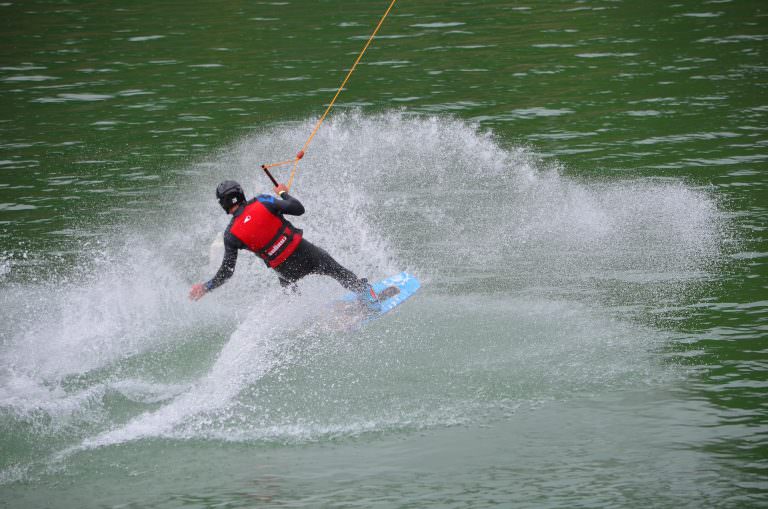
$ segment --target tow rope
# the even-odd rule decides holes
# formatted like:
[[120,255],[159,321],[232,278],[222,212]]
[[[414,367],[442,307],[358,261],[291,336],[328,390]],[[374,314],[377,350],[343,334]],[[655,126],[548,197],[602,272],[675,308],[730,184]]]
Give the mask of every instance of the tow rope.
[[379,21],[377,25],[360,52],[327,108],[316,124],[309,137],[293,159],[270,164],[262,164],[261,167],[273,183],[277,186],[277,183],[269,171],[270,168],[293,164],[289,179],[286,187],[290,190],[296,173],[299,161],[304,157],[306,150],[322,124],[354,71],[382,25],[387,16],[395,4],[396,0],[392,0],[389,6]]

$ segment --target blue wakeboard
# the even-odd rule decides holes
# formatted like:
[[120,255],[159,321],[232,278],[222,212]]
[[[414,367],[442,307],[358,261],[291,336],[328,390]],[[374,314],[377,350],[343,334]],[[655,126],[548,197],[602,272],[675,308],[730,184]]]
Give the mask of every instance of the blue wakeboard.
[[[402,273],[391,276],[379,281],[372,283],[373,290],[377,295],[379,300],[379,304],[367,309],[364,317],[362,320],[363,323],[376,319],[388,313],[414,295],[421,285],[417,277],[406,272],[400,272]],[[341,302],[351,304],[355,304],[360,302],[357,294],[351,292],[341,297]]]

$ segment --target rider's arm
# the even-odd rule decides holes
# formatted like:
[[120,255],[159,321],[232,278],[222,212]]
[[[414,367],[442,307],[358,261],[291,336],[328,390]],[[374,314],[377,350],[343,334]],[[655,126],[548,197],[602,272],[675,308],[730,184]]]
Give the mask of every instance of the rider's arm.
[[224,236],[225,254],[221,265],[214,277],[203,285],[206,291],[210,291],[220,286],[228,280],[234,274],[238,253],[237,239],[227,231]]
[[304,207],[299,200],[291,196],[286,192],[284,192],[279,196],[283,199],[277,199],[270,195],[261,195],[256,198],[268,208],[277,213],[298,216],[302,215],[305,211]]

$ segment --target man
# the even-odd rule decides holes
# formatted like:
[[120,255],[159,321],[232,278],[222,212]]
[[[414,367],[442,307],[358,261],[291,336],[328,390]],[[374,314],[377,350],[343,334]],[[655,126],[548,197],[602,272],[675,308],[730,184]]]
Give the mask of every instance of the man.
[[221,265],[215,276],[207,282],[193,285],[188,297],[193,300],[199,300],[207,293],[223,284],[233,275],[239,249],[246,249],[260,256],[268,266],[277,272],[281,286],[295,290],[297,281],[310,274],[330,275],[345,288],[359,294],[359,298],[371,309],[376,309],[379,300],[366,279],[358,279],[356,275],[342,266],[324,250],[303,239],[302,230],[296,228],[284,218],[284,214],[299,216],[306,210],[296,198],[289,195],[285,186],[281,184],[274,188],[279,200],[269,195],[260,195],[248,201],[241,186],[235,181],[227,180],[218,185],[215,195],[223,209],[233,217],[224,234],[225,255]]

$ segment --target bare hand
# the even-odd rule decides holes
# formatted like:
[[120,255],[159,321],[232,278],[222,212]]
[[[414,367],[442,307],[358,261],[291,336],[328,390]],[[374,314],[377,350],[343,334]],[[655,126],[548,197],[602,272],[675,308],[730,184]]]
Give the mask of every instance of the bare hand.
[[274,188],[275,193],[279,196],[283,194],[281,193],[286,193],[288,192],[288,188],[283,184],[279,184],[278,186]]
[[193,285],[189,293],[189,299],[196,301],[202,298],[207,292],[207,291],[203,284],[199,283],[194,285]]

